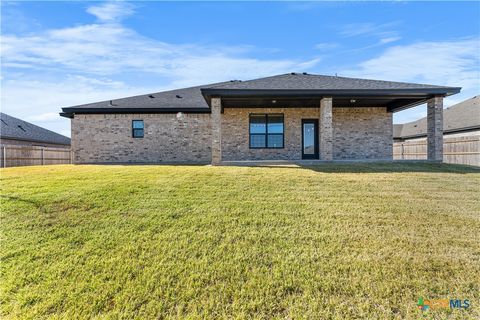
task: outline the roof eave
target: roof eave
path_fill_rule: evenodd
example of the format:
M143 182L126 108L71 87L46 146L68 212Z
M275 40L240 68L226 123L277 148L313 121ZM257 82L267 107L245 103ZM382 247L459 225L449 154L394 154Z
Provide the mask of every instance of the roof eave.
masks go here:
M5 135L1 135L0 138L3 139L14 140L21 141L25 141L39 143L44 143L60 145L69 146L71 145L71 142L67 143L64 143L56 141L43 140L31 138L25 138L9 136Z
M58 114L62 117L73 119L73 113L63 112L61 112Z
M452 95L460 92L461 87L441 87L437 88L405 89L312 89L245 89L229 89L207 88L202 88L201 91L204 96L254 96L258 97L263 95L268 96L290 96L295 95L303 97L326 96L339 97L354 95L359 96L363 95L368 96L392 96L409 94L407 95Z
M465 132L473 131L478 130L480 129L480 125L475 125L477 126L472 126L461 128L444 129L442 134L449 134ZM401 136L403 135L398 136L394 136L394 138L399 139L407 139L418 138L427 137L427 132L422 132L420 133L407 135Z
M329 90L317 89L313 90L309 89L296 90L286 89L265 90L263 89L229 89L207 88L201 89L202 94L210 107L210 101L212 97L239 97L244 98L253 97L257 98L259 97L278 98L285 97L320 98L324 96L333 97L394 97L407 96L419 100L404 106L393 107L391 111L398 111L413 107L424 103L433 96L449 96L460 92L461 87L439 87L437 88L399 89L327 89Z
M160 113L176 113L180 112L191 113L210 113L210 108L131 108L125 107L105 108L101 107L97 108L87 108L65 107L60 114L60 116L70 118L74 118L74 114L137 114Z

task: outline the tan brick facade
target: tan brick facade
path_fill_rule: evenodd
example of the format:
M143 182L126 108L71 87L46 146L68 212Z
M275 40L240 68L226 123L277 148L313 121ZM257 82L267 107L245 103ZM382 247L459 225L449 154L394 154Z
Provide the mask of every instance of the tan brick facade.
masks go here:
M163 163L177 162L182 163L212 163L212 145L218 140L221 144L220 156L222 161L247 160L300 160L302 152L302 136L301 119L320 119L320 108L225 108L223 114L219 114L222 122L219 130L212 126L212 116L208 114L184 114L179 118L174 114L116 114L94 115L76 115L72 122L72 147L75 163ZM333 132L333 159L392 159L392 115L384 108L333 108L332 118ZM249 113L284 113L284 149L249 149ZM132 138L132 120L144 120L145 130L144 138ZM216 140L212 138L217 134Z
M320 147L320 158L323 160L333 160L333 113L332 98L326 97L320 100L320 119L319 123Z
M104 115L76 115L72 122L72 147L75 163L159 163L164 162L211 163L211 137L210 114L185 114L179 119L176 114L106 114ZM144 138L132 138L132 120L144 120Z
M212 98L211 105L211 116L212 138L212 165L220 165L222 160L222 128L221 121L222 117L221 110L221 98Z
M443 161L443 97L436 97L429 100L427 104L427 154L428 160L439 161Z
M349 159L392 159L393 155L393 124L392 113L387 112L386 108L333 108L333 115L334 139L333 146L334 160Z
M301 159L302 145L301 119L318 119L319 115L319 108L239 108L237 109L225 109L222 120L223 141L222 145L224 161L243 160L296 160ZM249 149L249 113L280 113L284 114L284 149Z

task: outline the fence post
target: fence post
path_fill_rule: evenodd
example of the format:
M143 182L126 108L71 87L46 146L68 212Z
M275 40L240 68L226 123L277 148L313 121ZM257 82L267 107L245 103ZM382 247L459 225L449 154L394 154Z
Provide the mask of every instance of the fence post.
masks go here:
M404 160L404 144L402 141L401 146L401 160Z
M6 146L3 146L3 167L5 168L7 167L6 160L7 156L6 158Z
M45 148L43 146L41 149L41 165L44 165L45 160L44 162L45 157L44 156L44 152Z

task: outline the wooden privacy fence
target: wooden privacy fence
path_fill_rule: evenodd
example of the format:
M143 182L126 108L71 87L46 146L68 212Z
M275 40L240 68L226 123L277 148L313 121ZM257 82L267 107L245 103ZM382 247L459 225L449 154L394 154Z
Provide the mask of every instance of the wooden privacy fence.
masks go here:
M61 148L29 146L7 145L0 145L0 167L28 166L35 165L64 164L68 164L72 163L72 151L69 149ZM443 161L447 163L463 164L480 166L480 136L463 136L465 137L447 138L444 139L444 152ZM426 138L422 140L393 143L393 160L427 160L427 145Z
M443 161L447 163L462 164L480 166L480 136L462 136L464 137L444 138L443 153ZM427 142L425 138L421 140L404 142L395 142L393 145L393 156L394 160L427 160Z
M2 167L27 166L38 165L61 164L68 164L72 163L71 158L71 149L62 148L27 146L11 145L2 145L0 149L1 151L1 158L0 162Z

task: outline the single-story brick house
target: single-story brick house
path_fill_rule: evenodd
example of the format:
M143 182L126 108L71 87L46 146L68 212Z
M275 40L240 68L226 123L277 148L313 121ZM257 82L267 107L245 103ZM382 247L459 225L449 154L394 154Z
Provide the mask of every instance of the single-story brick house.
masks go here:
M329 160L352 159L392 159L393 128L392 113L424 103L428 104L428 159L433 160L442 160L442 128L443 98L459 92L461 88L418 84L296 73L291 73L247 81L231 81L100 102L63 108L62 116L71 118L72 142L75 163L153 163L166 162L219 164L229 161L256 160L291 160L312 159Z

